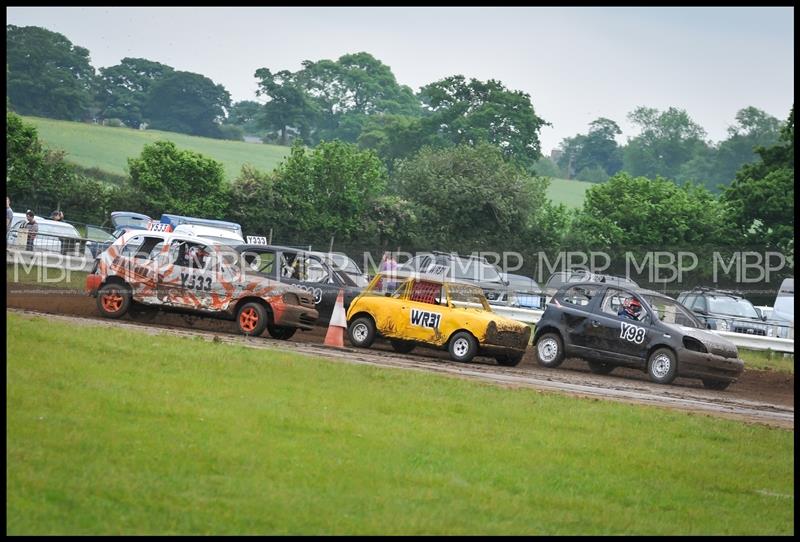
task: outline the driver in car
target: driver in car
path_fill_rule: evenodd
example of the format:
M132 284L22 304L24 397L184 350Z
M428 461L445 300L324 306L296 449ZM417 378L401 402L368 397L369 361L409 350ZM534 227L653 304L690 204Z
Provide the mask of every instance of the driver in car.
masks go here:
M642 312L642 304L635 298L629 297L624 300L618 312L618 316L638 321Z

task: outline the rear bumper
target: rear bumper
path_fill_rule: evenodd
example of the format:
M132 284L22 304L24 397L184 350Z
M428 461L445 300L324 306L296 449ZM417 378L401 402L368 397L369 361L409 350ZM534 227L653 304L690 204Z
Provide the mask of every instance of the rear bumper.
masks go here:
M713 354L684 350L679 353L678 372L678 376L697 378L706 378L728 382L735 382L744 370L744 361L738 358L727 358Z

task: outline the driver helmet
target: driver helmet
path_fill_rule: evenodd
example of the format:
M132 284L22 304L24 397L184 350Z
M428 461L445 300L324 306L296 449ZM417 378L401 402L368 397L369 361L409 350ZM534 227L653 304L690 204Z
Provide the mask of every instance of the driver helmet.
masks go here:
M642 305L636 298L630 297L623 302L623 307L625 312L629 315L637 319L638 319L640 315L642 310Z

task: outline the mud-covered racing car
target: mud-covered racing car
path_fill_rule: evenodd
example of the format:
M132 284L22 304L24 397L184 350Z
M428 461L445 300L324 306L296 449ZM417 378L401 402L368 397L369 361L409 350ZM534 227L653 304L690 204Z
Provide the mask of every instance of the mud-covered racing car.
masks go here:
M318 317L312 296L305 291L287 284L283 284L252 272L240 263L240 254L227 245L213 242L198 236L169 232L136 230L124 234L96 259L94 268L85 281L87 292L97 298L97 306L103 317L118 318L125 314L133 301L166 309L197 312L235 320L241 333L256 336L267 330L274 339L288 339L299 329L310 330Z
M706 388L722 390L735 381L743 370L743 361L739 359L737 347L729 340L706 331L704 325L685 307L676 301L657 292L592 282L562 285L554 296L537 324L534 339L537 360L540 365L547 367L558 367L568 355L586 359L592 372L599 374L609 374L617 365L645 370L653 382L669 385L677 376L701 379Z
M392 274L377 274L362 294L354 299L347 312L348 338L355 347L370 347L377 335L389 339L393 348L400 353L408 353L417 345L425 345L448 350L452 360L463 362L469 362L478 354L495 357L499 365L516 366L521 360L529 341L531 330L526 324L493 313L481 289L477 286L441 278L413 273Z
M357 285L347 273L332 265L324 254L315 253L296 248L256 243L239 245L235 248L242 256L244 263L251 271L280 282L290 284L302 289L312 295L317 310L319 314L318 325L326 325L330 320L339 292L343 292L344 309L346 309L355 297L365 289ZM253 241L261 238L249 237L248 240Z

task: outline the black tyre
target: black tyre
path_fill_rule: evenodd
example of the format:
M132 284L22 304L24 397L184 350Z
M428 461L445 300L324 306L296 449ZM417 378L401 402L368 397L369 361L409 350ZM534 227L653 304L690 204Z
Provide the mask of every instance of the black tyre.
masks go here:
M588 361L588 365L591 372L595 374L606 375L612 372L615 368L615 366L606 362Z
M369 348L372 344L376 335L376 329L373 320L367 316L362 316L352 321L348 326L347 331L349 340L353 346L363 348Z
M507 366L511 367L516 366L520 363L522 359L524 354L520 353L516 353L514 354L505 354L496 356L496 360L499 365L503 366Z
M647 371L650 378L653 382L661 384L669 384L677 377L677 360L675 354L669 348L659 348L652 353L648 360Z
M727 389L731 382L727 381L723 381L704 379L702 381L705 388L715 390L723 390Z
M292 327L277 326L269 324L267 326L267 330L270 336L275 339L282 340L288 340L296 333L297 329Z
M478 349L477 341L469 332L461 331L454 334L451 338L448 345L448 349L451 359L458 362L470 362L477 353Z
M396 352L404 354L410 353L414 349L416 345L413 341L398 340L389 340L392 347Z
M255 302L247 302L239 308L236 321L239 332L247 336L260 336L264 331L269 323L267 310L262 304Z
M97 296L97 306L102 316L109 318L119 318L127 312L131 304L131 294L129 289L125 286L117 284L106 284L99 289Z
M564 361L565 355L562 338L556 333L550 332L542 335L536 342L536 358L539 365L549 368L556 368Z

